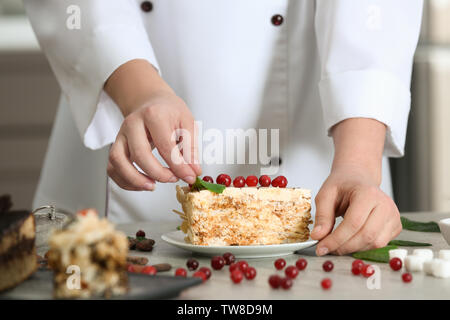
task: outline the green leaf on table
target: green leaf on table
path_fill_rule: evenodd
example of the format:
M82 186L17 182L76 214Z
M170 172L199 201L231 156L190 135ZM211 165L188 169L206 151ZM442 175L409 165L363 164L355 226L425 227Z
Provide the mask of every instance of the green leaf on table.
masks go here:
M418 242L403 240L392 240L387 244L389 245L406 246L413 246L417 247L424 246L432 246L432 244L428 243Z
M197 176L195 183L192 185L191 190L205 190L205 189L218 194L222 193L225 188L226 188L224 185L211 183L204 181L198 177Z
M405 217L401 217L401 221L403 229L412 231L429 232L440 232L439 225L435 222L429 221L431 222L422 222L411 220Z
M365 251L356 252L352 254L353 257L357 259L366 260L370 261L388 263L389 261L389 250L395 249L398 247L394 245L388 245L388 246L381 248L374 249Z
M176 229L177 230L181 230L181 226L177 226Z

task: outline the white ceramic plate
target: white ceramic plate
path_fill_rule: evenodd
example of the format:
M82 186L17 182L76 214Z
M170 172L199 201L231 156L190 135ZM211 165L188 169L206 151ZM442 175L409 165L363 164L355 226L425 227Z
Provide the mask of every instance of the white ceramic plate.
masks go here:
M185 234L180 230L171 232L161 235L162 240L176 247L203 255L210 256L221 255L226 252L230 252L234 254L236 258L255 258L274 257L288 255L300 250L310 247L316 244L318 240L310 240L303 242L272 245L261 245L239 246L204 246L189 244L184 241Z

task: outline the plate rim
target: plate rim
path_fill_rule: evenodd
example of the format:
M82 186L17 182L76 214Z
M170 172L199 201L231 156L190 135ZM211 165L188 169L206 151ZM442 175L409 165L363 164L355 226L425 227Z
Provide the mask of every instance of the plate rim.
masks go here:
M236 246L208 246L196 245L188 243L182 243L178 241L168 238L167 235L172 234L181 233L185 234L180 230L173 231L167 232L161 235L161 239L167 243L178 247L191 248L199 248L223 250L231 248L234 250L239 250L246 249L250 250L255 249L259 251L263 251L265 249L288 249L289 247L293 247L297 246L301 244L307 244L311 246L315 245L319 241L309 238L308 240L301 242L285 243L281 244L261 245Z

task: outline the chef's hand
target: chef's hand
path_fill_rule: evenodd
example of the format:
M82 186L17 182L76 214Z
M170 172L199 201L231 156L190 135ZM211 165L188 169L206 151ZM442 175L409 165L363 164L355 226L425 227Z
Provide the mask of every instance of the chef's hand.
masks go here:
M332 134L335 146L335 155L330 175L324 183L315 199L316 205L316 211L315 226L311 234L311 238L319 240L316 251L319 256L329 253L342 255L352 252L382 247L399 234L402 229L399 212L393 200L380 189L381 177L381 165L386 129L383 123L371 119L356 118L342 121L333 128ZM343 216L343 222L332 232L336 216Z
M197 152L197 145L195 139L195 129L194 118L186 105L160 77L158 73L151 64L144 60L132 60L119 67L109 78L105 85L105 90L120 108L125 118L115 141L111 147L107 171L109 176L122 188L128 190L154 190L156 181L163 182L175 182L181 179L188 183L194 183L197 176L201 174L201 169L196 160ZM155 147L169 167L164 167L151 152ZM189 150L181 149L176 144L183 140L184 147L189 146ZM133 163L140 167L144 173L138 171Z

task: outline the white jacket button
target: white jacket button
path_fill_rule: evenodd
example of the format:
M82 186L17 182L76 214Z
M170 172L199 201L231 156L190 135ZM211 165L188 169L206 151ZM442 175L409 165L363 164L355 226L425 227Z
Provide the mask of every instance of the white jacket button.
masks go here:
M152 11L153 7L153 4L149 1L144 1L141 3L141 7L142 11L147 12L148 12Z
M276 14L272 16L271 20L272 24L276 26L280 26L283 22L284 20L283 16L279 14Z

